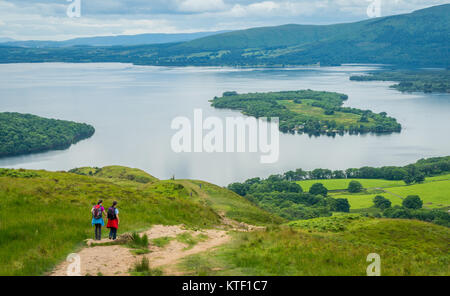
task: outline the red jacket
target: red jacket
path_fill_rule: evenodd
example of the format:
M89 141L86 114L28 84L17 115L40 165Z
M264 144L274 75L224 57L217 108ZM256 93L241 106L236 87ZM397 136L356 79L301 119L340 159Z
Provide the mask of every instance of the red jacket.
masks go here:
M115 219L108 219L107 226L107 228L113 228L118 229L118 220L117 218Z

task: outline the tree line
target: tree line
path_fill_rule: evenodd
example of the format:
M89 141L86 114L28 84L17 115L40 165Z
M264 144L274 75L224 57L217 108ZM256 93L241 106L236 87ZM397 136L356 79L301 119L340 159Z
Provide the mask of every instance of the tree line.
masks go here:
M411 195L402 200L402 206L396 206L392 207L391 201L383 196L379 195L374 198L374 207L379 209L383 212L377 216L381 217L397 219L414 219L428 222L448 227L450 227L450 215L444 211L433 209L434 210L422 209L423 202L419 196L415 195Z
M419 183L423 182L425 178L450 172L450 156L438 157L419 160L418 162L401 167L402 166L397 166L371 167L367 166L359 168L351 168L344 170L332 170L319 168L311 171L305 171L301 169L293 170L277 175L281 179L289 181L315 180L332 179L345 179L349 178L360 179L374 179L397 180L403 180L407 184Z
M437 93L450 93L450 71L448 70L407 70L387 71L372 73L370 75L356 76L351 76L349 80L356 81L396 81L400 83L390 86L402 92L414 92Z
M10 112L0 113L0 157L20 155L59 149L66 149L73 144L90 137L95 133L95 128L87 124L53 119L44 118L29 114L11 113Z

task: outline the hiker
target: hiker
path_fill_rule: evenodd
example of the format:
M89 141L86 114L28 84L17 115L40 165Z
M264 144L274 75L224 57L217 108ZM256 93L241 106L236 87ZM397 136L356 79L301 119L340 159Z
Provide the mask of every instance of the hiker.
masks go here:
M119 224L119 210L115 207L117 207L117 201L114 201L111 207L108 209L107 214L108 222L106 227L110 229L109 238L109 239L116 240L118 226Z
M101 240L101 230L102 226L104 226L103 214L105 211L104 207L102 205L103 201L99 200L97 204L92 208L91 212L93 217L92 220L92 225L95 226L95 240Z

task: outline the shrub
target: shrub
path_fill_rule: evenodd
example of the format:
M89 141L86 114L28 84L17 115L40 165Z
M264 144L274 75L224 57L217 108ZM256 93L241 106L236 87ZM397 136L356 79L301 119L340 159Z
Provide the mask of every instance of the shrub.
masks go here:
M419 196L415 195L410 195L403 200L402 204L405 208L412 209L418 209L422 208L423 203Z
M352 181L349 183L348 190L351 193L358 193L362 191L363 189L363 187L361 183L357 181Z
M391 207L392 204L390 200L385 198L385 197L378 195L373 199L374 205L375 207L380 209L383 210Z
M334 210L338 212L344 212L348 213L350 210L350 205L347 199L341 198L337 198L339 199L335 199L335 206Z
M315 183L317 184L313 184L310 188L309 193L314 195L318 195L327 196L328 190L322 183Z

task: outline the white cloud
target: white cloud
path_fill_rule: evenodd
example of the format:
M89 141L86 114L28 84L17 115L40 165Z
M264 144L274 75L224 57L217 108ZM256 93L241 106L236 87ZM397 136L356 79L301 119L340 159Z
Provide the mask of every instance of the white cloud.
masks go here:
M184 12L201 12L220 11L225 9L226 7L225 3L221 0L181 0L178 7L178 10Z
M369 0L150 0L107 0L82 0L82 14L80 19L71 19L66 16L66 10L68 3L64 0L0 0L0 37L9 37L17 39L40 39L59 40L82 36L152 33L168 32L166 33L240 29L261 26L271 26L289 23L310 24L325 24L354 21L367 19L366 11L369 4ZM404 13L434 5L445 4L449 0L382 0L382 16L394 14Z

